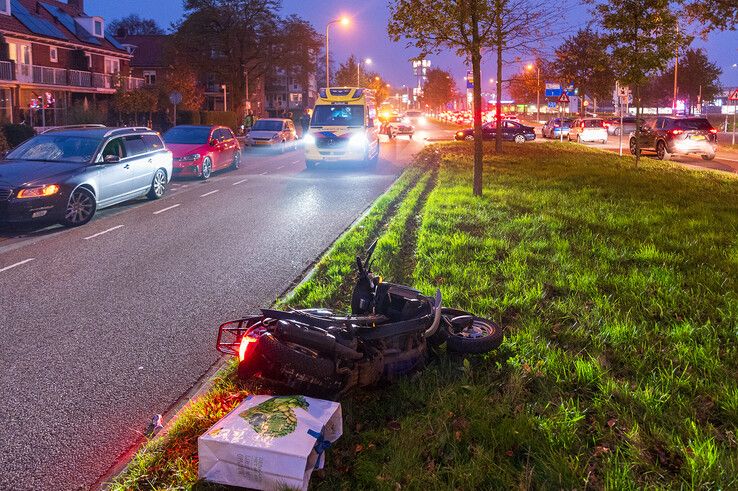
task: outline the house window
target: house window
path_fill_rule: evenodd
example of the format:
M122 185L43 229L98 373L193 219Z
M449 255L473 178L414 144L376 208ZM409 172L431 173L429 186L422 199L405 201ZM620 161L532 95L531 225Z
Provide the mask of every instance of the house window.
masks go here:
M105 58L105 74L114 74L120 72L120 60L115 58Z
M56 47L50 47L50 61L53 62L58 62L58 52Z
M0 13L7 15L10 15L10 0L0 0Z
M143 77L146 85L152 85L156 84L156 71L152 70L146 70L143 73Z
M103 22L100 20L94 20L94 35L99 37L103 37Z

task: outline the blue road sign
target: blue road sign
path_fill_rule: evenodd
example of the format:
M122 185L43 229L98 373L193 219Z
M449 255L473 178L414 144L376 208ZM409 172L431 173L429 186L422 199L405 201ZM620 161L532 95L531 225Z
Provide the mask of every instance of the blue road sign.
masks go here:
M549 101L547 104L549 108L556 108L557 104L556 102Z
M548 81L545 85L545 97L559 97L562 92L561 85L557 83L548 83Z

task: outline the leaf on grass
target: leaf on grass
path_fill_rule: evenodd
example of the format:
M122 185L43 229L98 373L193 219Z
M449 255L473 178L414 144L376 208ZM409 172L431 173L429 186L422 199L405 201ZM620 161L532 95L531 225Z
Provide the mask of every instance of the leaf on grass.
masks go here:
M617 419L615 418L610 418L607 422L608 427L613 428L617 422Z
M505 455L509 457L513 457L514 453L512 450L509 450L505 452Z
M456 442L460 442L461 441L462 433L461 431L455 431L454 436Z
M595 457L599 457L600 455L605 454L610 452L609 448L605 446L597 445L595 448L594 455Z
M394 431L398 431L402 428L399 422L395 420L392 420L387 423L386 427L391 430Z
M361 444L356 444L355 449L355 453L359 453L363 451L364 450L364 446Z

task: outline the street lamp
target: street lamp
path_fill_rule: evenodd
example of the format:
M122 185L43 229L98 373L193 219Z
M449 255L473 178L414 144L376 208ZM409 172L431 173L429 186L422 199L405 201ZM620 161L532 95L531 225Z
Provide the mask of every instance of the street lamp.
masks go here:
M537 103L536 105L537 109L536 114L537 112L537 121L540 121L540 67L537 63L535 66L537 73L536 95L537 99ZM534 67L534 64L530 63L529 63L526 68L531 71Z
M357 62L357 87L360 87L361 84L360 79L360 74L361 66L362 62L360 60L358 61ZM367 65L371 65L372 64L372 60L370 58L366 58L363 63Z
M326 26L326 44L325 48L326 54L326 89L328 89L330 84L329 59L329 29L332 24L340 23L343 26L347 26L350 24L350 20L347 16L343 16L329 22Z
M227 88L225 84L222 84L221 87L222 91L223 89L224 105L224 112L227 112Z

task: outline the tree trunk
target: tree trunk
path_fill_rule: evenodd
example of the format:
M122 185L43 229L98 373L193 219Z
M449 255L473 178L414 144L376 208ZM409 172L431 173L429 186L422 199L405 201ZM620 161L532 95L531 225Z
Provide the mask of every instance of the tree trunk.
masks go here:
M480 40L478 18L478 4L476 0L473 0L471 5L472 37L473 51L471 55L473 78L473 109L474 131L474 167L473 190L474 195L481 196L483 192L483 135L482 128L481 67L481 57Z
M640 140L640 122L641 107L640 88L640 84L635 84L636 94L635 98L636 108L636 118L635 141L635 163L637 168L639 166L640 154L640 147L641 149Z
M496 153L502 153L502 83L503 75L502 42L498 35L497 46L497 85L495 119L496 130L495 147Z

